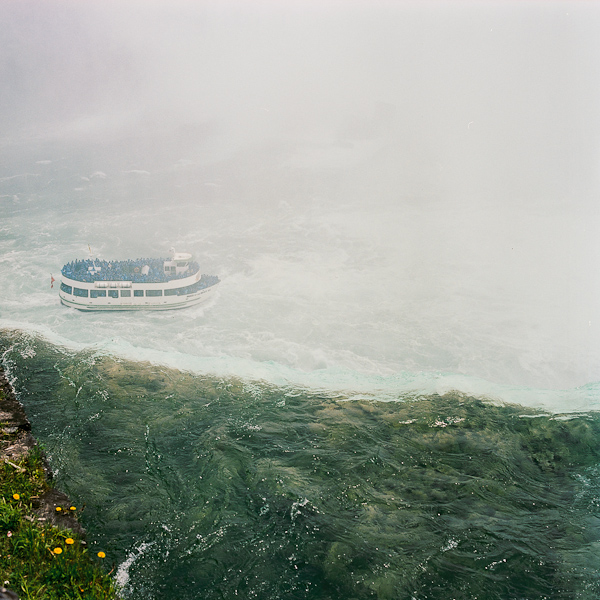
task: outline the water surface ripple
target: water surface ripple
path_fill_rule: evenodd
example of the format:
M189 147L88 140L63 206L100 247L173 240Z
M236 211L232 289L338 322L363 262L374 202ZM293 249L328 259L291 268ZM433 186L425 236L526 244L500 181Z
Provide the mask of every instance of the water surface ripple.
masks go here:
M460 394L398 397L396 402L361 401L263 383L190 374L147 363L127 361L92 351L68 351L28 334L5 330L0 337L3 362L31 419L35 434L46 448L59 486L85 507L82 516L92 549L104 548L128 599L286 598L320 600L345 598L416 599L597 598L599 591L600 490L599 479L600 417L595 413L572 416L547 415L517 406L498 406Z

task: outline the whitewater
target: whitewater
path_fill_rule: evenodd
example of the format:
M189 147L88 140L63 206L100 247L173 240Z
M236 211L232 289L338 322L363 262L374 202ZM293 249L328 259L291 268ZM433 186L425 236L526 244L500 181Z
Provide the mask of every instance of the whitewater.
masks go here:
M0 97L0 360L48 457L57 485L80 507L90 552L103 551L126 600L335 599L596 600L600 595L600 269L598 7L594 3L346 2L169 2L128 2L113 4L9 2L1 24L3 93ZM59 304L60 268L75 259L120 260L166 256L172 248L191 253L202 271L222 280L210 303L173 312L82 313Z
M452 389L562 412L593 410L600 373L599 276L592 266L598 257L594 225L595 202L503 198L499 201L396 194L378 185L373 166L393 161L384 142L350 148L306 148L298 144L276 155L272 149L215 161L186 158L139 171L130 163L106 166L112 155L81 165L42 152L17 168L18 175L2 177L1 290L0 326L36 332L66 348L91 346L108 353L165 364L200 373L223 374L357 394L427 393ZM211 306L162 314L81 314L61 306L50 278L58 278L63 263L90 256L108 259L164 255L171 246L193 253L204 272L217 272L223 281ZM258 164L264 180L256 181Z

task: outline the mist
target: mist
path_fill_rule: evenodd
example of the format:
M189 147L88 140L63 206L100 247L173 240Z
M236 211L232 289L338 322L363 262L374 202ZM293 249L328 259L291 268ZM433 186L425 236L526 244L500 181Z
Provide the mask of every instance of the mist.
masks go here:
M600 150L600 4L591 2L249 2L8 2L0 15L0 149L0 201L6 214L25 215L28 222L51 223L52 247L65 262L89 243L106 258L155 253L156 243L188 245L223 277L221 296L210 317L215 338L201 348L186 338L167 347L203 355L217 350L257 361L274 361L305 371L341 366L377 373L435 370L469 374L502 383L566 388L600 380L599 170ZM79 324L87 332L67 335L92 341L91 325ZM30 318L15 308L17 321Z
M1 117L4 136L17 141L25 136L42 140L82 140L87 144L132 136L148 130L172 135L182 128L204 127L231 149L284 141L337 145L376 140L393 154L398 167L441 191L462 194L577 195L595 193L598 185L598 45L595 34L600 13L597 3L479 2L304 2L287 3L201 2L88 2L6 2L1 23L3 92Z

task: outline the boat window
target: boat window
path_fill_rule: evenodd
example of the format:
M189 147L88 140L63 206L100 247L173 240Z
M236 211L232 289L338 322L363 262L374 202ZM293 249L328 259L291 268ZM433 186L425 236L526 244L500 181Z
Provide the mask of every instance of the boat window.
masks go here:
M142 297L144 294L143 290L134 290L134 297Z
M97 290L95 289L90 291L90 298L106 297L106 290Z
M191 285L179 288L167 289L163 292L165 296L171 296L176 295L180 296L185 295L192 294L198 291L204 286L199 281Z
M86 289L76 288L75 286L73 294L76 296L83 297L88 297L88 290Z
M131 290L121 290L121 297L131 297Z
M162 296L162 290L146 290L146 296L151 296L155 297L158 296Z
M64 292L70 294L72 293L72 287L65 284L66 283L61 283L60 289Z
M118 298L118 290L109 290L108 292L108 296L112 298Z

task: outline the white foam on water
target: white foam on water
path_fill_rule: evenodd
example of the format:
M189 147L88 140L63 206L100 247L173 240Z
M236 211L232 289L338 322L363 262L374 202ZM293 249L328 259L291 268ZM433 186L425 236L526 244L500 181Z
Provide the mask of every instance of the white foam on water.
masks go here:
M280 162L270 152L245 154L212 170L202 160L188 163L185 174L190 183L169 169L151 168L143 178L132 178L122 172L138 169L120 163L111 170L100 165L53 172L54 164L46 164L44 177L62 176L65 188L50 194L50 182L24 196L26 210L17 205L5 211L0 242L2 303L0 307L0 326L36 332L65 348L91 348L136 360L148 360L186 370L310 388L342 391L348 396L393 398L400 394L438 393L452 389L489 398L540 406L559 412L595 410L594 385L600 378L600 270L593 268L600 258L592 226L595 208L582 200L578 211L556 201L524 203L510 198L498 204L469 199L389 194L388 182L374 177L395 148L374 140L351 166L338 166L333 178L326 169L315 181L318 160L305 162L311 146L298 149L302 166L294 165L293 147ZM204 272L222 277L218 292L208 305L178 311L122 313L82 313L59 305L57 281L50 289L50 275L57 279L63 263L91 255L112 259L167 255L171 246L194 253ZM257 165L269 166L270 187L239 186L237 173L253 173ZM92 177L89 189L81 196L69 191L71 181L101 171L107 178ZM181 188L179 202L164 202L156 191L164 186L174 192L172 176ZM219 181L219 188L195 184L205 181ZM325 151L322 144L314 150L318 156ZM124 204L110 198L128 197Z
M78 352L87 351L99 356L111 356L128 360L151 363L198 375L240 379L249 382L276 386L286 390L302 390L308 394L322 394L342 400L406 401L435 394L441 395L456 392L494 403L516 404L557 414L572 414L600 410L600 382L567 389L546 389L498 384L476 377L448 372L404 372L382 375L335 367L305 371L297 369L271 361L260 361L228 356L196 356L184 353L137 347L122 339L113 338L90 344L74 342L56 335L52 330L45 327L37 327L30 331L67 352ZM23 331L22 324L0 321L0 329ZM30 356L33 350L26 348L23 358Z
M121 590L125 589L129 582L130 577L129 570L136 560L143 556L144 552L149 548L155 544L155 542L151 542L149 543L143 543L136 547L118 567L114 578L117 585Z

